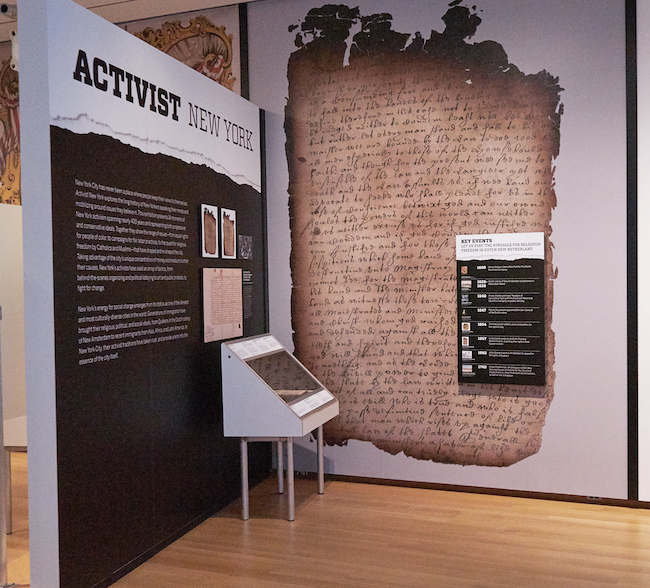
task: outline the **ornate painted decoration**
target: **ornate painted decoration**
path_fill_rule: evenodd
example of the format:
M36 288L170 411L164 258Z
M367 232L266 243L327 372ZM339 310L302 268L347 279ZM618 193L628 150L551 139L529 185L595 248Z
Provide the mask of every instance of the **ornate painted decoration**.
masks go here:
M180 21L164 23L160 29L147 28L140 32L134 33L137 37L175 58L231 90L236 80L232 72L232 62L233 50L232 35L226 33L225 26L215 26L206 16L200 15L191 19L188 26L182 26Z
M0 68L0 203L9 204L21 204L20 173L20 141L18 73L10 67L10 58L3 61Z

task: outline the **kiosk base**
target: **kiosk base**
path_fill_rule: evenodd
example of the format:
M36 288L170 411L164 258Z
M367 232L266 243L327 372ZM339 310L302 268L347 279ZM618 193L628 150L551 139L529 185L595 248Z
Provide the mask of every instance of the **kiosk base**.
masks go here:
M289 509L288 516L288 521L295 521L294 473L293 456L293 437L242 437L240 445L241 455L242 505L242 520L249 520L249 492L248 469L248 442L276 442L278 455L278 493L283 494L284 488L283 442L287 444L287 484ZM323 439L322 425L317 428L317 446L319 495L324 493Z

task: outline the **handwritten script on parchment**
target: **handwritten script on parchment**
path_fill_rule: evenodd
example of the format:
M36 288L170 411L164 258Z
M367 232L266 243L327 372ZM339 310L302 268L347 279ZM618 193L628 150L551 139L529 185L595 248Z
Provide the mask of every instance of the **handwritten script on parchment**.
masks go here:
M301 30L317 34L292 55L289 65L289 100L286 119L292 244L292 315L296 356L339 398L341 414L324 428L328 444L344 444L351 439L365 440L390 453L446 463L507 466L539 451L542 429L553 395L554 334L551 329L552 297L551 212L555 204L553 159L558 155L560 113L558 80L546 72L526 76L508 61L502 46L490 41L471 45L465 41L481 20L467 9L456 5L444 16L445 32L433 32L427 42L419 35L406 47L408 36L390 30L390 15L359 16L358 10L332 5L310 11ZM538 232L546 233L546 386L461 385L457 381L457 341L455 238L456 234ZM341 30L361 21L363 30L353 37L348 66L343 64L346 46Z

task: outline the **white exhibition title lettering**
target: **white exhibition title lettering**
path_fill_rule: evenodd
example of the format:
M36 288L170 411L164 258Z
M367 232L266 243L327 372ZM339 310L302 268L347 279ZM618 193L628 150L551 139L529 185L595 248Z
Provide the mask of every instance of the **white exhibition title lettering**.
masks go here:
M173 93L97 57L93 58L91 67L86 52L79 50L75 69L73 73L73 79L107 93L112 86L112 95L145 109L148 105L150 111L164 117L170 117L174 121L179 121L179 113L182 108L182 98ZM253 151L251 140L254 133L203 108L188 102L189 119L188 124L200 131L208 133L218 138L222 121L226 141L242 148Z

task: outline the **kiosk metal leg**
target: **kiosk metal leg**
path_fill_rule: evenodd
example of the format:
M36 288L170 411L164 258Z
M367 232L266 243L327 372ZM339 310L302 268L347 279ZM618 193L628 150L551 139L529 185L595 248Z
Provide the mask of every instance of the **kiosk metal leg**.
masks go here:
M294 485L294 474L293 451L293 439L290 437L287 438L287 482L288 492L289 512L288 521L295 521L295 508Z
M242 437L240 445L241 457L241 470L242 492L242 520L249 520L249 492L248 469L248 452L247 439Z
M318 469L318 494L324 494L324 471L323 448L323 431L322 425L318 427L317 434L317 447Z
M283 495L284 491L284 475L283 452L283 441L280 439L278 439L277 444L277 459L278 467L277 465L278 479L278 493Z

